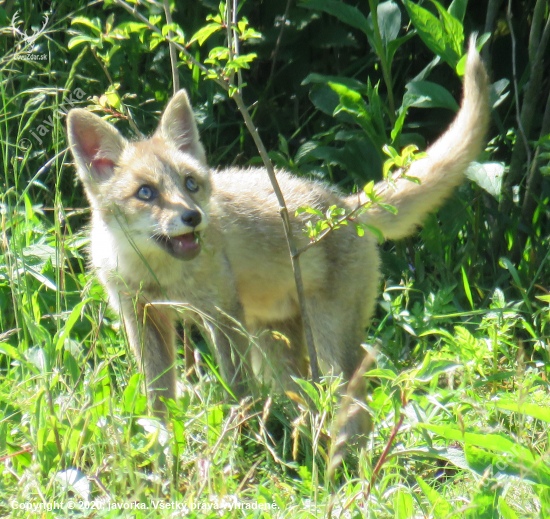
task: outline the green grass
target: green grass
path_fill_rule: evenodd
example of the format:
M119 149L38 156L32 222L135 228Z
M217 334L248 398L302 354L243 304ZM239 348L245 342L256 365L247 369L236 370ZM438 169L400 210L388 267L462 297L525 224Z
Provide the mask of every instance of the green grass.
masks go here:
M118 317L107 308L103 291L83 264L85 231L73 232L68 218L62 233L28 203L21 211L3 214L3 251L0 274L1 294L13 313L3 315L0 397L1 514L11 517L28 517L26 510L13 509L11 504L67 503L73 499L76 506L101 506L100 510L83 509L73 515L87 517L120 517L120 510L109 510L109 503L149 507L131 511L132 517L172 517L172 509L154 509L154 502L187 504L190 516L218 517L219 510L193 511L192 507L233 502L252 507L260 503L276 504L277 511L240 510L226 511L226 517L312 517L341 509L354 515L368 512L377 517L408 517L432 514L436 517L482 517L479 507L496 507L504 517L544 517L550 474L547 461L550 400L544 363L527 357L518 336L536 340L534 329L548 320L548 309L542 306L535 315L525 311L526 302L505 302L502 292L496 291L488 308L479 312L459 312L437 294L408 311L408 291L388 286L383 296L390 317L369 333L382 339L377 368L367 374L372 380L367 402L375 420L375 431L364 450L347 445L336 449L334 382L327 381L309 405L299 398L294 403L283 396L240 403L232 401L210 369L203 364L189 383L182 374L182 397L170 407L171 423L166 428L148 414L143 381L128 350ZM380 468L374 468L393 435L389 452ZM486 471L492 467L503 475L496 479ZM15 318L16 328L6 327L9 318ZM42 517L55 517L53 510Z

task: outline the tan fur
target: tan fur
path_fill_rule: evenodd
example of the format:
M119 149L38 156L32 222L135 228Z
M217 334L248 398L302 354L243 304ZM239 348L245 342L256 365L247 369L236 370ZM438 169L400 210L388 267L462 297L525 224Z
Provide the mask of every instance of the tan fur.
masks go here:
M171 100L152 139L128 143L112 126L85 110L71 110L68 119L68 137L92 210L91 261L108 293L111 305L122 313L131 345L143 367L156 410L163 408L156 396L175 397L174 351L174 326L178 307L204 324L211 334L224 378L230 383L241 381L241 360L265 380L279 378L286 385L290 374L307 375L307 357L290 259L277 203L266 173L261 169L231 169L209 172L186 94L182 90ZM301 256L305 293L322 372L343 373L348 380L360 363L364 330L373 312L379 279L379 257L374 236L359 237L350 225L332 233ZM361 216L365 222L379 227L387 238L399 238L412 232L428 212L438 207L462 180L464 170L481 150L488 122L488 80L476 49L471 46L466 69L465 92L461 110L447 132L428 149L428 157L414 163L408 174L421 179L421 186L397 177L393 188L382 182L376 186L386 201L399 209L396 216L377 208ZM301 179L279 170L277 176L291 216L299 206L312 206L323 211L332 205L353 209L357 203L357 196L346 197L322 183ZM171 256L152 238L156 234L178 236L200 230L202 249L195 258L182 259ZM309 242L302 232L309 214L292 217L293 230L299 247ZM143 184L156 187L159 196L153 201L142 201L135 195ZM202 222L195 228L183 223L180 216L190 210L200 213ZM250 333L259 334L259 347L251 345L232 320L240 321ZM201 186L196 193L190 192L185 183L189 175Z

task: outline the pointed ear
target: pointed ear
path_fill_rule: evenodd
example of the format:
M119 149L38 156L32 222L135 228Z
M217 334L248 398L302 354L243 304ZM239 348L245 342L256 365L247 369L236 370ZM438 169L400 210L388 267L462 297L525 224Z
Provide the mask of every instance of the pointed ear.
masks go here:
M154 136L164 138L181 151L190 155L206 166L206 158L203 146L200 141L194 115L186 91L182 89L177 92L170 100L162 116L158 127Z
M97 192L97 186L112 176L127 142L113 126L91 112L81 109L71 109L67 118L67 132L70 147L77 166L79 176L90 194Z

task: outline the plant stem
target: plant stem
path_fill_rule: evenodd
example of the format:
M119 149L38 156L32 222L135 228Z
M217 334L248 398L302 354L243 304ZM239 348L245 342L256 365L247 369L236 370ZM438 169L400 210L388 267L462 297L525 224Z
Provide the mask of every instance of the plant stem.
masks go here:
M374 469L369 483L367 489L365 496L365 502L367 502L377 477L387 457L395 439L403 423L405 417L404 413L400 413L400 417L398 421L394 426L391 433L383 452L378 461ZM403 407L407 404L403 396Z
M171 66L173 83L173 87L174 95L179 89L179 79L177 65L177 58L175 44L171 41L169 41L169 45ZM172 24L172 20L170 10L169 0L164 0L164 8L167 24ZM168 33L168 38L171 40L173 36L173 32L170 30Z

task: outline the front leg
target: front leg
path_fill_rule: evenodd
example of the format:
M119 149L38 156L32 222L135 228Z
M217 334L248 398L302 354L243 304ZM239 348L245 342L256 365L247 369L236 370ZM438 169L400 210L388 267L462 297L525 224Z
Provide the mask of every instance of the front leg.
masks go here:
M203 318L204 326L208 332L222 377L224 381L237 397L242 397L247 393L245 381L250 373L249 367L250 365L249 342L240 324L243 320L243 315L239 302L232 302L232 304L225 303L224 307L230 311L213 308Z
M142 372L145 376L148 401L156 415L164 415L166 411L165 406L160 397L176 399L175 340L175 315L172 309L157 305L146 304L129 299L122 302L122 312L126 330L131 347L138 360Z

